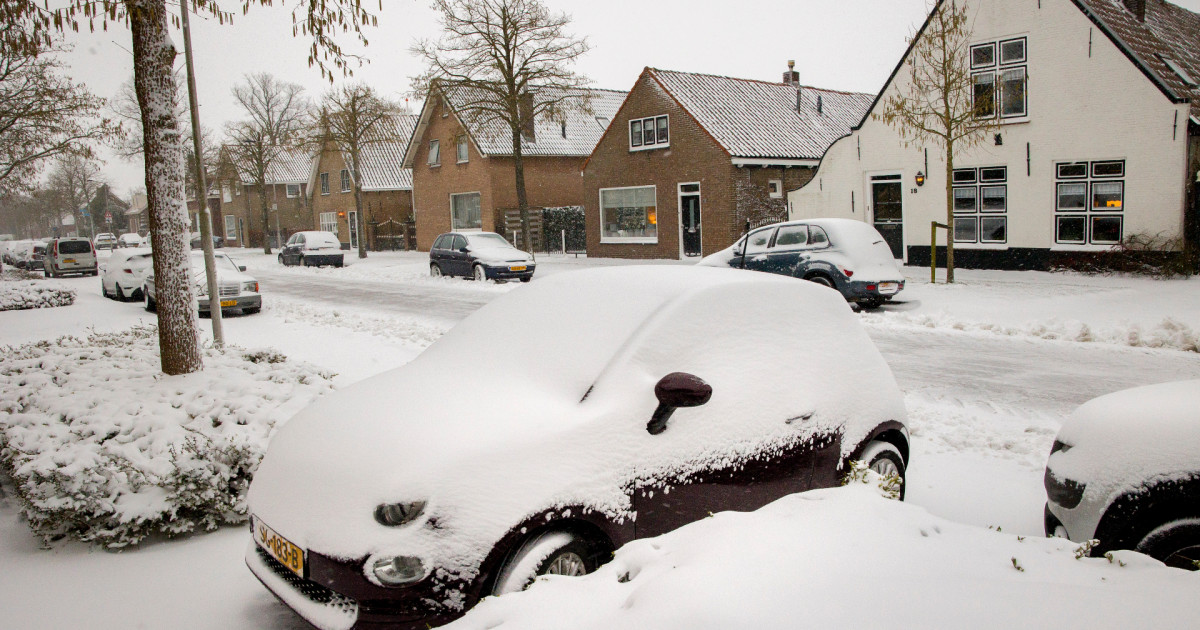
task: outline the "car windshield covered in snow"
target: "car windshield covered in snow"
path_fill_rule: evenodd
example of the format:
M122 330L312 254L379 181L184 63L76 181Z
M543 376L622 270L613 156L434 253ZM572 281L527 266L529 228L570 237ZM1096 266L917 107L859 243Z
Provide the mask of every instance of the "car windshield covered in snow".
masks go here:
M465 235L470 246L480 248L498 248L515 249L511 244L500 235L493 233L469 233Z
M233 260L223 253L214 253L214 259L215 267L219 272L241 272L238 266ZM194 251L191 255L190 261L193 272L200 273L205 273L205 263L203 253Z

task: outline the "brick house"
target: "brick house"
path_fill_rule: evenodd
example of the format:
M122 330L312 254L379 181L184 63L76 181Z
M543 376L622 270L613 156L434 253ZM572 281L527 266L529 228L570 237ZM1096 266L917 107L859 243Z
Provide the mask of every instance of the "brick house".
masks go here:
M213 209L213 227L214 235L223 237L226 246L243 247L262 247L264 235L270 236L275 248L294 232L313 229L313 213L306 193L313 160L301 149L285 149L273 160L266 174L265 193L269 210L268 225L263 225L259 194L254 175L245 165L235 164L229 152L223 148L218 168L219 198L215 204L211 198L208 205Z
M958 268L1043 269L1094 255L1135 236L1162 239L1197 238L1200 161L1200 15L1160 0L1044 0L1040 3L993 0L968 0L966 6L972 30L968 60L981 113L997 120L998 130L980 147L957 153L952 174L955 253ZM854 218L876 224L899 257L914 265L930 264L930 223L946 219L946 169L941 147L906 147L897 130L871 117L886 99L910 85L909 47L872 106L847 135L830 146L812 183L789 194L792 218L831 217Z
M438 234L453 230L480 230L504 233L504 211L517 208L517 202L511 134L505 125L475 123L459 112L470 95L463 87L434 92L427 98L405 156L405 166L413 170L415 216L418 248L427 251ZM595 89L581 90L590 101L591 112L570 111L562 121L538 119L523 135L522 151L527 198L530 207L582 206L583 198L580 176L582 166L625 97L625 92ZM564 98L563 92L534 87L533 98Z
M362 203L367 234L367 248L372 250L401 248L404 226L413 220L413 172L403 164L404 150L416 124L417 115L402 114L395 117L391 128L386 133L388 140L370 143L363 148L362 163ZM352 170L349 165L349 157L335 147L332 142L327 142L312 168L307 182L312 198L313 226L308 228L334 232L346 248L357 249L358 239Z
M743 233L747 220L756 225L786 219L785 191L807 183L827 145L848 132L872 101L872 95L819 89L799 85L797 73L789 69L780 83L645 68L582 171L589 254L604 257L635 258L680 258L709 254L729 246Z

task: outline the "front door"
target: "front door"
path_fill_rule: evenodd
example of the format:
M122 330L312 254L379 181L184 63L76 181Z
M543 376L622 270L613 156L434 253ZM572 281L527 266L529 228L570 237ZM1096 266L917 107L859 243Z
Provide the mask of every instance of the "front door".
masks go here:
M359 236L358 231L358 211L347 211L348 222L348 226L351 250L358 250L358 240Z
M681 184L679 188L680 218L681 223L683 255L689 257L700 256L702 252L702 238L699 184Z
M904 258L903 242L902 184L900 175L884 175L871 177L871 182L874 226L885 239L892 251L894 257L898 259Z

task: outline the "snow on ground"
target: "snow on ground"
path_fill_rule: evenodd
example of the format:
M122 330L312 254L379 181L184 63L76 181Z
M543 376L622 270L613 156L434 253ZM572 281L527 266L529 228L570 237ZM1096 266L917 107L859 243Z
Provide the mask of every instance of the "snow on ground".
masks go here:
M51 308L70 305L75 299L75 292L61 284L38 281L34 274L9 267L0 274L0 311Z

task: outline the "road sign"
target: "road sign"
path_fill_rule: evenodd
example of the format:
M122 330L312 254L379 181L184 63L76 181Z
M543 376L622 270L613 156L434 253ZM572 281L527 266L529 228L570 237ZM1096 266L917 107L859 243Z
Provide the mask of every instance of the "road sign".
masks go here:
M110 211L106 211L105 214L105 220L108 224L112 222L112 214Z

